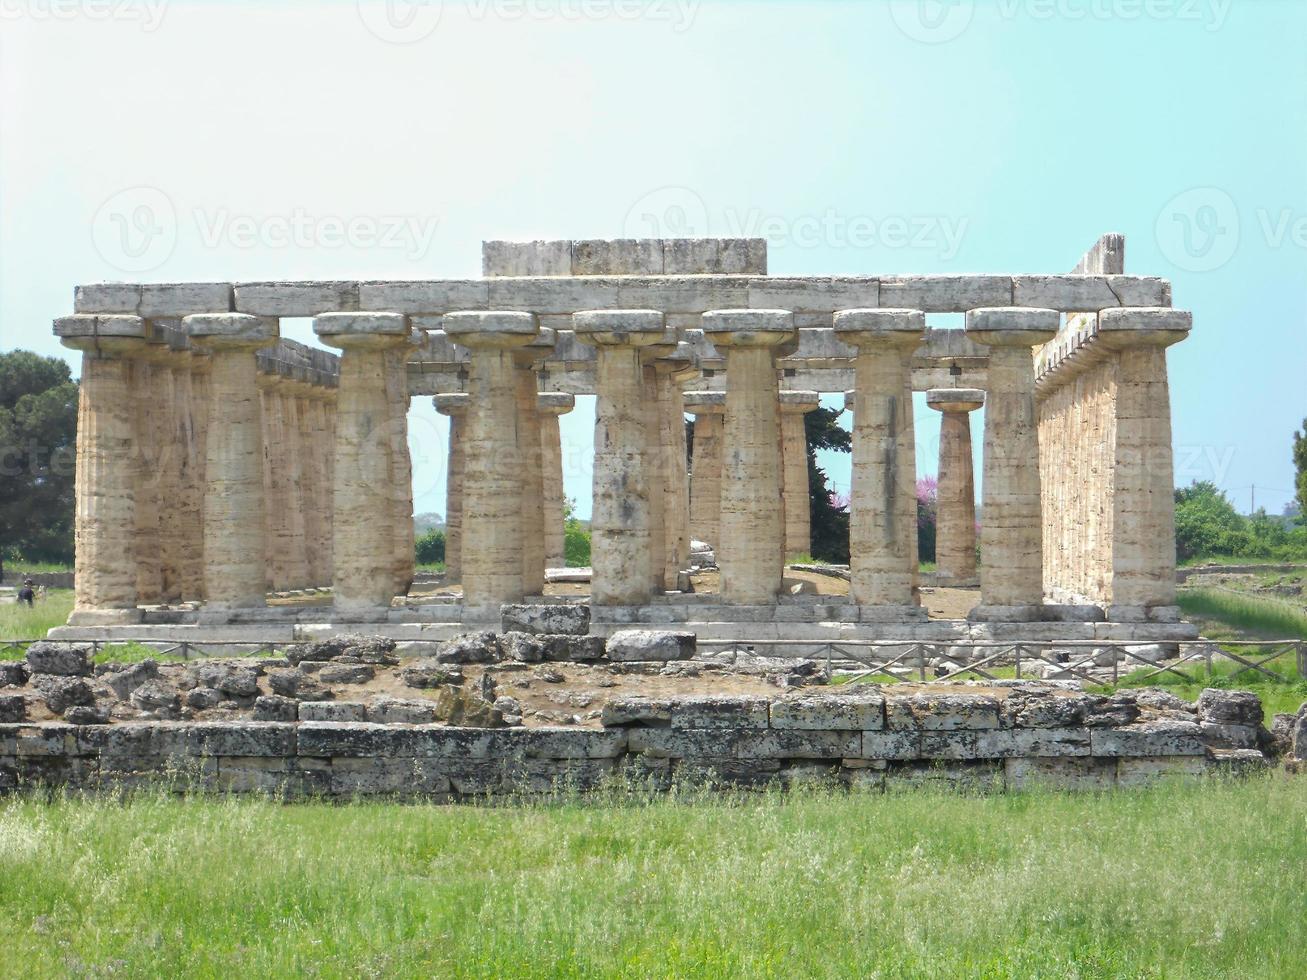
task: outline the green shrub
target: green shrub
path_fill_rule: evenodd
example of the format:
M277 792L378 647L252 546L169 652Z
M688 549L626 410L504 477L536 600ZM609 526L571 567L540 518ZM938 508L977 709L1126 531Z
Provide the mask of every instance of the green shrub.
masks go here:
M445 563L446 557L446 539L444 530L430 529L416 540L415 548L416 556L417 565L433 565Z

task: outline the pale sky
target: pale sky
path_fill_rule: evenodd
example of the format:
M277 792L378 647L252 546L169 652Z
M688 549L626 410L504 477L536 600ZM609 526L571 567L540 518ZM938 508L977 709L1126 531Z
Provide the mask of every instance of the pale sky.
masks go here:
M1303 380L1307 359L1307 5L1293 0L1043 0L755 3L702 0L475 0L465 3L206 3L171 0L0 0L0 346L68 356L50 336L50 320L70 311L77 282L477 276L481 239L757 234L769 238L772 273L1066 272L1102 232L1127 234L1127 272L1172 278L1176 306L1195 311L1194 335L1171 352L1177 483L1213 478L1245 509L1251 495L1277 513L1292 495L1291 434L1307 414ZM445 423L422 398L410 413L417 511L444 511ZM583 398L564 424L567 489L588 515L592 401ZM938 419L918 403L918 472L934 473ZM849 484L847 457L826 461L840 490ZM283 335L311 342L307 321L283 321Z

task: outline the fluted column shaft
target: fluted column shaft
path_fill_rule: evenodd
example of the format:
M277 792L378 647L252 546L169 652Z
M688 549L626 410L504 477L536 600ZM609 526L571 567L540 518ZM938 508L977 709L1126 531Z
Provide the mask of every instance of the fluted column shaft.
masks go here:
M277 321L237 313L188 316L184 322L192 340L210 351L204 509L204 576L207 611L213 612L265 605L266 567L264 520L266 507L263 465L263 437L255 352L277 342Z
M469 396L461 393L435 395L434 402L437 411L449 417L448 451L446 480L445 547L446 582L462 582L462 519L465 458L466 424Z
M939 447L936 536L936 556L937 580L940 585L970 583L976 578L974 470L970 422L970 413L983 405L985 392L973 389L937 389L927 392L927 404L941 413L941 430Z
M333 584L335 609L346 615L372 619L384 615L396 593L396 528L393 481L394 398L389 384L393 372L391 351L408 343L408 318L398 314L368 313L329 313L315 318L314 329L325 342L341 349L339 387L337 393L333 511Z
M389 425L387 442L391 463L390 500L393 508L394 588L397 595L406 595L412 583L415 569L415 528L413 518L412 461L408 441L408 413L410 402L408 386L407 356L416 339L411 335L407 345L388 350L386 356L386 390L392 413Z
M82 315L56 319L54 329L64 345L82 352L76 455L75 566L75 602L69 625L138 622L137 598L135 492L140 458L134 423L135 414L131 387L133 358L143 355L148 328L144 321L134 316L101 317Z
M462 573L465 618L496 619L501 604L520 601L525 594L523 548L523 455L518 430L516 349L526 345L539 334L538 320L530 313L458 313L446 315L444 327L453 341L471 350L463 504Z
M560 416L572 410L575 398L567 393L547 392L540 395L539 404L543 482L545 563L547 568L564 567L566 563L564 522L565 502L560 425Z
M983 456L983 512L981 534L981 604L971 615L978 619L1038 619L1043 598L1041 489L1038 432L1034 400L1035 379L1032 347L1054 337L1061 317L1053 310L997 308L968 311L966 325L967 336L989 347Z
M894 607L905 614L915 604L913 588L916 577L916 528L915 459L910 392L911 356L924 337L925 321L921 311L886 309L841 311L835 315L835 327L839 338L858 347L855 372L852 500L850 522L851 579L850 594L858 605Z
M725 352L727 376L724 434L725 449L721 489L719 566L721 570L721 595L726 602L741 604L771 604L782 587L784 524L781 480L779 390L775 361L777 348L793 339L793 314L777 310L729 310L704 313L704 329L714 346Z
M725 392L699 392L686 395L687 410L696 416L695 421L690 486L690 524L691 536L716 548L720 546L720 503L723 456Z
M519 474L522 536L521 557L523 565L522 587L527 596L541 595L544 590L546 560L545 529L546 524L543 467L543 453L540 436L539 392L536 365L554 347L555 335L553 329L545 329L529 344L516 349L514 379L517 416L515 431L522 468Z
M781 392L781 443L783 472L782 491L785 519L784 553L786 558L811 554L811 521L807 443L805 419L807 413L819 407L817 392L801 391Z
M592 602L598 605L635 605L647 603L653 591L651 554L655 540L651 535L653 497L662 495L651 478L646 420L653 410L646 402L646 386L641 350L664 339L664 317L658 311L582 311L572 317L578 340L597 346L592 532Z

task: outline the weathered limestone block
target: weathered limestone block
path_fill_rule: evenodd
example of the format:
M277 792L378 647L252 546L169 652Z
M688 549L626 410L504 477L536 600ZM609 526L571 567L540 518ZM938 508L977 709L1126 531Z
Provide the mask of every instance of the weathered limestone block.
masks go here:
M25 662L19 661L1 661L0 666L0 688L13 686L18 687L25 685L28 681L29 671Z
M733 604L756 605L771 604L782 587L784 532L780 446L779 393L775 361L781 348L796 339L792 313L784 310L724 310L707 311L702 318L706 337L727 356L727 388L724 430L725 451L722 477L718 553L723 601Z
M567 276L572 274L572 242L568 240L538 241L521 242L493 240L482 242L482 274L486 277L509 276Z
M644 374L641 362L641 349L666 341L663 313L652 310L579 311L573 318L577 339L599 348L596 369L596 413L592 532L592 602L596 605L639 605L648 601L653 590L649 570L654 541L652 525L655 487L649 476L657 470L648 457L646 422L649 407L644 404Z
M1085 756L1090 755L1091 739L1089 728L1030 728L1026 729L1005 729L977 732L975 736L975 758L987 758Z
M678 697L672 700L671 725L672 729L764 729L769 727L769 699L760 696L740 695L736 696L690 696Z
M605 727L634 725L649 726L665 726L670 725L672 713L672 698L658 699L627 696L614 698L605 702L602 709L601 722Z
M1215 689L1209 688L1201 692L1197 704L1197 715L1200 722L1235 725L1260 726L1264 719L1263 707L1257 695L1249 691Z
M1032 347L1055 336L1061 317L1052 309L993 308L969 310L966 319L966 336L990 348L984 442L982 552L985 558L981 573L981 605L971 614L974 619L1039 619L1043 596L1043 554L1038 432L1034 400L1035 379Z
M298 707L298 717L301 722L359 722L364 721L367 713L364 704L355 702L311 701L300 701Z
M509 604L501 608L501 623L504 632L521 632L533 634L566 634L583 636L588 634L590 625L590 606L579 604L548 603L533 605Z
M905 615L924 616L915 606L913 590L916 574L915 440L913 434L910 371L910 357L925 335L924 314L916 309L842 310L834 315L835 334L859 349L856 361L857 386L855 390L853 484L850 521L851 555L850 594L857 605L897 607Z
M436 705L432 701L417 699L405 699L383 696L373 697L366 707L366 721L384 724L429 724L435 720Z
M735 756L744 759L837 759L854 756L861 751L863 733L851 730L821 730L785 729L742 733L735 743Z
M998 699L987 695L962 695L921 693L906 697L886 696L886 728L893 730L905 730L942 731L995 729L1000 727L999 713L1000 703Z
M628 737L624 731L603 731L562 728L538 728L529 730L525 733L525 753L528 758L559 759L615 759L625 753Z
M1005 760L1005 780L1009 789L1021 789L1041 787L1076 790L1100 790L1114 787L1116 779L1116 760L1095 758L1084 756L1009 758Z
M379 618L391 604L396 591L395 515L393 446L397 433L395 397L388 387L389 366L388 351L404 348L409 342L410 330L407 318L401 314L331 312L315 317L314 331L326 344L342 349L336 407L333 502L333 606L345 618Z
M1203 755L1205 750L1200 727L1196 722L1165 720L1167 721L1142 722L1125 727L1095 728L1091 730L1091 749L1093 755L1103 757L1115 756L1126 757Z
M976 551L974 465L969 414L984 405L984 392L976 389L932 389L927 392L927 406L942 413L938 468L938 507L936 549L937 579L941 584L973 581L976 577Z
M724 418L726 399L725 391L691 392L684 396L685 411L695 416L693 453L690 488L690 531L693 539L718 547L720 539L720 510L724 444Z
M920 758L922 754L922 732L915 730L890 731L892 730L876 731L863 731L863 741L860 758L887 761L900 761Z
M76 452L75 603L69 625L94 625L138 622L137 597L135 493L141 458L133 422L133 404L131 395L132 359L143 354L150 329L145 321L135 316L78 315L55 320L54 331L63 345L82 352Z
M27 717L27 705L26 698L21 695L0 695L0 724L22 723Z
M834 695L805 695L772 701L770 708L770 727L779 730L843 730L874 731L884 728L885 698L877 694Z
M1194 754L1185 756L1117 758L1116 787L1121 788L1130 788L1149 785L1163 779L1202 776L1208 771L1208 760L1200 755Z
M694 657L697 637L693 632L664 630L629 629L616 631L609 635L606 642L607 655L610 660L618 662L663 661L688 660Z
M1033 693L1013 692L1001 703L1001 720L1004 727L1021 728L1052 728L1075 727L1086 724L1093 705L1093 699L1086 695L1070 695L1048 692Z
M646 727L634 727L627 730L628 752L644 754L654 758L668 758L729 759L734 758L736 745L742 733L736 728L727 728L692 730L674 730L670 728Z
M516 351L531 343L541 332L536 317L528 313L468 312L446 315L445 330L453 340L471 351L470 402L465 463L462 555L465 616L497 620L501 603L519 601L526 593L523 553L526 531L523 525L522 477L529 460L523 458L518 433L518 399L515 375Z
M39 674L69 676L90 676L92 672L91 649L90 645L60 643L45 641L40 641L29 645L25 658L27 672L33 675ZM22 681L9 681L13 683L22 683Z
M560 568L566 566L564 522L566 504L564 490L563 460L559 418L574 409L575 397L567 392L541 392L538 401L538 411L540 419L541 461L543 491L545 568Z

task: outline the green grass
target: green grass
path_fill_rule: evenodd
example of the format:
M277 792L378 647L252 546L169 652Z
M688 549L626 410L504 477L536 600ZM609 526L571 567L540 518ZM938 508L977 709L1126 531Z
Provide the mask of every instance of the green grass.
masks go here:
M39 639L44 637L49 629L64 625L73 606L73 591L68 589L49 589L44 598L30 608L23 604L0 604L0 640L25 639Z
M1178 602L1185 616L1216 620L1244 634L1279 639L1294 638L1307 639L1307 613L1287 602L1281 600L1238 594L1217 589L1196 587L1179 589Z
M1009 977L1284 977L1305 975L1307 780L1273 776L1240 783L1217 781L1079 796L1038 790L984 798L925 790L877 795L817 790L778 794L542 804L492 808L384 804L282 805L260 799L140 797L128 801L16 798L0 804L0 914L6 923L0 975L38 977L74 974L137 976L747 977L960 976Z
M5 585L14 585L21 582L21 576L29 574L56 573L73 573L73 566L49 562L40 562L24 560L16 562L4 562Z

